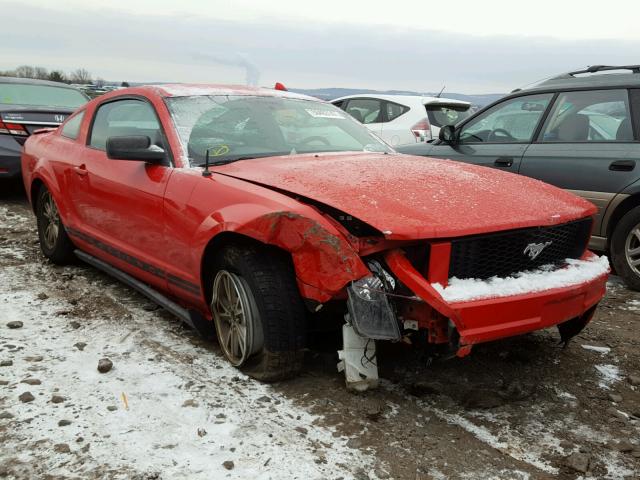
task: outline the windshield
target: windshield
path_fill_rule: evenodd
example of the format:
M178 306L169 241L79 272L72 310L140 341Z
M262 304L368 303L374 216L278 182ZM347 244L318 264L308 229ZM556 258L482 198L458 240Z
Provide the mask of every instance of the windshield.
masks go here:
M191 96L166 98L166 102L170 111L184 150L192 166L204 164L207 149L212 163L222 163L241 159L302 153L355 151L392 152L391 148L380 140L366 128L332 105L315 101L266 96Z
M71 109L75 109L87 102L87 98L79 91L72 88L68 88L43 85L30 84L0 83L0 103L12 105L41 106L62 107Z

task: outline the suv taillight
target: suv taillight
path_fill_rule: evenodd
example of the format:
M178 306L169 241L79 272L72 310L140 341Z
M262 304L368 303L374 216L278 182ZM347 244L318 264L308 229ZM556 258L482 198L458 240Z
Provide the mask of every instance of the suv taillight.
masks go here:
M22 124L18 124L0 121L0 134L7 134L19 136L28 136L28 132Z
M416 142L425 142L432 139L431 127L429 121L427 117L426 117L421 120L411 127L411 131L416 138Z

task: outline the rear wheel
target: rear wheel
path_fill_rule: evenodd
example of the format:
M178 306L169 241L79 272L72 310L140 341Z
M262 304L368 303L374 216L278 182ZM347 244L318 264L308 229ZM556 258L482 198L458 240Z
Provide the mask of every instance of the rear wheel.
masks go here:
M611 246L611 254L613 264L617 273L621 275L630 288L640 291L640 207L636 207L623 216L616 226L612 237Z
M297 287L291 261L287 254L276 249L249 245L226 247L215 256L211 308L219 343L225 356L229 362L254 378L264 381L278 381L295 375L301 370L305 343L305 309Z
M62 265L70 263L75 260L74 247L66 232L61 220L57 206L50 192L46 187L42 187L38 193L36 207L37 228L39 237L39 241L42 252L49 260L56 264Z

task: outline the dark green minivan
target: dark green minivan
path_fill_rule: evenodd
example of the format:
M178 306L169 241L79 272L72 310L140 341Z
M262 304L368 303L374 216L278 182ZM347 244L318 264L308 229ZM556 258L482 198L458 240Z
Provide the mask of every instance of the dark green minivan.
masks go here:
M633 289L640 290L640 65L626 66L595 66L561 75L526 89L515 91L456 125L441 128L439 141L397 148L403 153L456 160L495 168L532 177L571 191L593 202L598 208L590 246L593 250L609 252L615 269Z

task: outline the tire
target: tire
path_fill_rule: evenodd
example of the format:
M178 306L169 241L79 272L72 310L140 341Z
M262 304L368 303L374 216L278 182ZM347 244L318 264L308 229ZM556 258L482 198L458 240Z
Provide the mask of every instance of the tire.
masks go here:
M617 224L613 233L611 243L611 254L613 266L618 274L623 277L628 287L636 291L640 291L640 207L636 207L625 214ZM637 265L632 265L637 261Z
M57 207L54 200L49 191L46 187L42 187L37 194L36 213L37 227L40 246L45 257L49 259L52 263L59 265L65 265L75 262L75 257L74 252L75 248L68 235L60 218Z
M306 311L295 280L293 266L288 254L274 248L249 245L224 247L214 257L211 310L219 342L225 356L230 363L257 380L271 382L293 377L299 373L302 367L306 336ZM230 314L231 304L238 305L243 309L241 314L237 308Z

